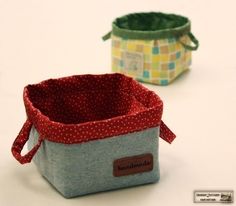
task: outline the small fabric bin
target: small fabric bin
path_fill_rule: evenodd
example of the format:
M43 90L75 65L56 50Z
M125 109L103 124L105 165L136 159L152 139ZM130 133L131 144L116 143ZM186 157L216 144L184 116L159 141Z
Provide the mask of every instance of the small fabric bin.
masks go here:
M180 15L150 12L148 13L135 13L126 15L115 19L112 24L112 31L103 37L104 40L111 38L112 40L112 70L133 77L139 81L161 85L166 85L173 81L177 77L189 68L191 64L191 51L198 49L198 41L191 32L190 25L190 20L187 18ZM192 47L191 42L195 43Z
M68 198L86 194L155 182L159 180L158 147L158 135L171 144L175 136L161 120L163 108L163 104L161 100L154 92L150 91L134 80L121 74L106 74L102 75L81 75L55 79L50 79L37 84L25 86L23 97L27 115L27 120L13 144L12 151L15 158L22 164L31 162L32 158L41 174L65 197ZM29 152L23 156L21 152L26 142L28 142Z

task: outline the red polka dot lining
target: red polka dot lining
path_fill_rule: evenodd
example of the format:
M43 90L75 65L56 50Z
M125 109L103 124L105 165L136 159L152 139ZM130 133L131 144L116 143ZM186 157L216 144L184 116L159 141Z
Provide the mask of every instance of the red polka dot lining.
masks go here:
M150 91L134 80L121 74L107 74L103 75L79 75L56 79L49 79L38 84L30 85L25 87L23 96L28 119L35 127L39 133L42 139L46 139L50 141L68 144L79 143L128 133L142 130L160 125L163 108L163 104L160 98L154 92Z

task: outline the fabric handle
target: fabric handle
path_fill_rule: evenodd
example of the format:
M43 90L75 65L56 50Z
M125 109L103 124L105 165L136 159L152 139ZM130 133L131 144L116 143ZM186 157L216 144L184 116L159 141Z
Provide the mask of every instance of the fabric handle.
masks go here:
M29 163L30 163L33 157L39 148L43 140L40 136L38 142L27 154L26 154L23 156L22 157L21 152L26 142L28 141L31 128L32 128L32 123L27 119L18 135L15 140L13 144L11 149L12 153L16 160L22 164Z
M163 121L161 121L160 128L160 137L164 140L169 143L173 143L172 142L176 137L176 135L167 127Z
M195 36L190 32L187 34L191 41L192 42L194 43L194 46L188 45L183 42L182 42L180 38L178 40L183 46L184 48L188 50L193 51L197 50L199 46L199 42Z
M111 38L111 31L109 32L102 37L103 41L105 41Z

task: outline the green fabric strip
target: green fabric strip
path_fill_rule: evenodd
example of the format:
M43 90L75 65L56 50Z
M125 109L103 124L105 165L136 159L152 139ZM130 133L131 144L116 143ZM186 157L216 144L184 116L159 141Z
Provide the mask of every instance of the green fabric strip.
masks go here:
M134 39L151 40L158 39L171 38L175 37L179 37L186 34L190 32L190 22L189 24L179 28L172 29L168 29L157 31L143 31L133 30L121 29L118 27L113 23L112 32L115 35L123 38Z
M102 38L104 41L110 39L111 37L111 32L108 32L107 34L102 37Z

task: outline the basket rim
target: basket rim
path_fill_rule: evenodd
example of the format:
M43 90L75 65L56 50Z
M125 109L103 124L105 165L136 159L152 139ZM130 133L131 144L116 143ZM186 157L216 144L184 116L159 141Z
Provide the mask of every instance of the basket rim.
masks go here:
M112 34L126 39L135 39L152 40L156 39L173 38L178 38L189 33L191 30L191 24L190 20L186 17L181 15L164 13L160 12L141 12L139 13L132 13L116 18L112 23ZM119 22L124 21L122 22L128 23L128 19L131 17L135 17L140 15L145 16L153 15L163 19L165 18L178 21L182 21L182 25L176 26L172 28L168 28L152 30L142 30L126 28L122 28L119 24Z
M135 88L138 88L149 97L152 105L148 108L143 111L132 114L126 114L102 120L91 121L74 124L66 124L62 122L53 121L47 116L38 108L35 107L29 96L29 88L33 85L28 85L24 88L23 97L26 111L28 119L31 121L41 136L50 141L69 144L85 142L91 140L114 136L142 130L160 125L163 109L163 103L159 96L152 91L149 90L136 81L131 78L121 74L115 73L116 74L111 74L93 75L89 74L79 75L75 75L67 77L46 80L34 85L45 85L52 81L66 81L72 78L101 77L112 77L117 76L118 78L122 78L126 81L130 81ZM101 127L106 128L110 131L107 133L89 133L85 130ZM77 134L78 138L69 138L65 139L65 135L67 137L69 132L71 137L76 136ZM119 129L116 129L116 124L121 124ZM130 125L130 121L131 122L136 123ZM127 130L127 124L129 125ZM143 121L146 119L148 121Z

